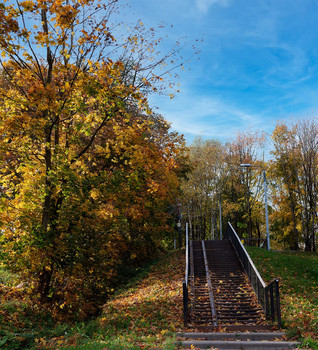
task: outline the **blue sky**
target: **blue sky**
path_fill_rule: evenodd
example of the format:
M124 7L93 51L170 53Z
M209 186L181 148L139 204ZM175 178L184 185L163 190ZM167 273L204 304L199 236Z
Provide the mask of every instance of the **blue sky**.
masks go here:
M128 0L134 10L129 15L131 19L140 18L146 26L152 26L163 21L167 24L167 32L160 33L169 35L165 40L165 47L172 46L174 41L183 36L188 36L189 48L184 50L185 57L190 54L190 44L203 37L200 47L201 53L186 65L188 69L180 73L181 92L172 100L166 96L151 96L151 105L159 107L159 111L172 124L172 128L185 135L187 141L191 142L196 135L205 138L215 138L225 141L234 137L238 131L261 130L271 134L277 122L318 116L318 29L317 25L318 13L318 2L313 0L151 0Z

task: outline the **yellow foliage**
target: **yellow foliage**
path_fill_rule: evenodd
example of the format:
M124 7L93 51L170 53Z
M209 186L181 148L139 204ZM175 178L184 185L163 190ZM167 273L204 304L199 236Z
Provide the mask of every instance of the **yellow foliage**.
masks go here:
M167 208L178 192L178 172L182 166L177 159L183 155L185 146L181 137L171 134L165 121L152 115L146 98L134 84L124 82L126 62L114 61L103 56L98 62L93 54L100 42L111 43L116 39L109 32L107 20L98 20L89 28L79 15L85 15L88 6L98 5L94 10L103 7L89 0L73 1L50 1L39 0L20 2L21 9L6 5L0 26L0 47L3 57L3 69L0 73L0 171L1 178L0 207L1 231L6 240L3 244L8 264L32 281L33 292L46 302L54 293L54 309L57 314L71 315L80 309L83 318L95 308L87 301L95 290L101 290L101 296L108 293L122 261L130 256L136 264L147 258L158 245L162 236L167 234ZM30 16L30 31L22 26L21 14ZM131 45L137 45L141 41L140 36L131 36ZM144 80L144 84L151 88L151 81ZM42 59L43 46L47 54Z

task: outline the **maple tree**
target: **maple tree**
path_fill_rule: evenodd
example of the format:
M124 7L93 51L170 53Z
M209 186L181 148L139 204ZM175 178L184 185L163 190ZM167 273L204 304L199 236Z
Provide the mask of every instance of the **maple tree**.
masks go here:
M169 126L162 117L153 114L148 106L145 92L156 90L155 81L162 82L162 75L155 75L154 70L179 49L174 50L145 66L145 62L152 57L140 52L135 56L122 56L126 49L134 47L142 40L142 31L137 35L131 34L122 45L118 43L111 30L111 16L115 11L117 0L104 2L89 0L71 1L47 0L36 0L0 4L0 47L2 54L1 66L0 109L0 167L2 192L0 197L1 243L6 260L13 270L23 272L43 302L51 301L60 309L70 313L76 312L84 317L95 308L96 296L108 294L119 267L125 261L140 261L149 256L158 245L160 237L168 232L166 208L178 190L178 179L186 162L183 138L169 131Z

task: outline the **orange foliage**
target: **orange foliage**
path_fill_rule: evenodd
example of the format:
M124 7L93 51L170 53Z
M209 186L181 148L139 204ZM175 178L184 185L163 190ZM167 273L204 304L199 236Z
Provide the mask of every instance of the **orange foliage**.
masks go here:
M0 78L0 163L1 185L0 212L2 236L1 241L5 258L10 267L28 279L35 295L44 303L50 302L59 313L84 317L96 310L99 299L106 296L116 280L118 270L123 264L140 262L149 257L158 247L161 239L169 234L167 208L178 191L178 177L187 158L183 156L185 146L182 138L170 132L167 124L162 118L152 115L145 96L140 90L143 85L132 84L128 81L127 62L111 59L104 54L105 47L115 40L108 30L108 19L116 0L103 4L99 1L38 1L19 2L18 7L1 4L0 48L4 57ZM28 15L35 24L31 32L24 27ZM88 22L81 22L85 15Z

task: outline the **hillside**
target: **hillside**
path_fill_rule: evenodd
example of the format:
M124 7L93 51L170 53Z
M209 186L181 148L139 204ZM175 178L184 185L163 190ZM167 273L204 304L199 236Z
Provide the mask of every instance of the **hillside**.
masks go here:
M287 334L292 338L298 339L302 341L303 345L313 349L318 349L318 253L298 252L289 252L267 251L263 249L249 247L248 250L255 264L266 283L277 277L280 278L282 315L283 326L287 329Z
M0 313L0 348L7 349L114 349L174 349L174 333L181 330L183 325L182 312L182 282L184 271L184 251L175 251L164 255L154 263L144 267L130 285L115 293L111 299L106 302L102 314L98 317L89 321L74 324L58 323L54 322L48 313L39 309L29 301L24 299L23 293L18 289L9 285L16 283L15 276L11 275L4 270L0 270L0 296L1 300Z
M2 270L0 272L1 291L0 324L0 346L4 349L95 349L102 350L175 349L174 342L174 333L183 329L182 312L182 284L184 269L184 251L175 251L164 255L155 262L145 267L135 279L127 286L116 292L111 299L107 301L100 316L89 321L74 324L56 323L49 314L37 308L24 299L23 293L9 284L16 282L15 277ZM291 339L301 340L304 347L318 350L318 255L311 253L296 253L268 251L256 248L247 248L250 254L266 283L276 277L280 277L283 326Z

